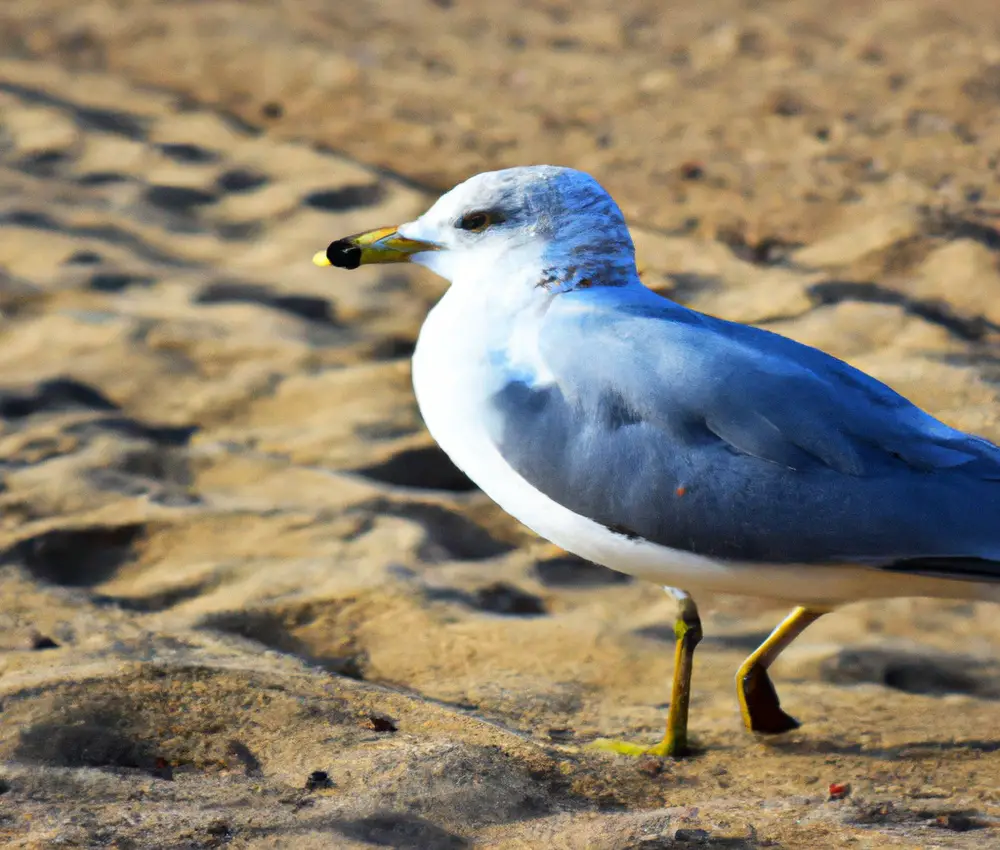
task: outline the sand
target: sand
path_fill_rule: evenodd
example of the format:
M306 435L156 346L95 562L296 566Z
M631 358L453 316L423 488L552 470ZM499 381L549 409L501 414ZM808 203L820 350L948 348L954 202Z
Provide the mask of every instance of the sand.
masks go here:
M800 731L758 740L741 729L731 678L739 662L786 612L760 600L700 597L707 637L698 652L691 726L699 751L689 761L631 760L586 749L600 735L653 743L661 732L672 665L672 602L657 588L572 559L511 521L446 460L424 431L410 389L408 359L422 318L444 284L406 266L339 274L311 267L310 255L344 233L409 219L454 182L485 167L549 161L590 169L614 192L631 220L647 282L688 305L812 342L875 374L949 422L1000 440L1000 231L1000 42L995 2L708 2L665 11L652 0L549 2L133 2L40 0L0 5L0 838L5 847L201 848L460 847L683 848L1000 847L1000 610L995 605L906 599L850 606L816 623L774 667L775 682Z

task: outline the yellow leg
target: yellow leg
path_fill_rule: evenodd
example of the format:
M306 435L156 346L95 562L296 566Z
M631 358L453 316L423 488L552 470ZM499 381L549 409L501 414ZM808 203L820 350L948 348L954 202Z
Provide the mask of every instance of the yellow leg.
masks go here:
M767 670L785 648L813 622L827 611L797 607L781 622L764 642L740 667L736 675L737 694L744 723L748 731L769 734L777 734L797 728L801 724L781 709L778 696L768 675Z
M599 739L592 744L595 748L631 756L683 757L689 752L687 731L694 652L703 635L699 613L693 599L686 592L672 588L666 588L667 592L674 596L679 604L679 611L674 628L676 638L675 651L675 664L671 696L664 738L654 746L646 747L622 741Z

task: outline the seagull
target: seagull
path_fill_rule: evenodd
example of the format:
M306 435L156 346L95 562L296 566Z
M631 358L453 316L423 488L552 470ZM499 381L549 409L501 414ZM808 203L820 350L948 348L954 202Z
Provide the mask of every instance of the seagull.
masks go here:
M800 724L783 710L767 671L781 652L817 618L851 601L906 596L1000 601L1000 447L945 425L882 383L827 353L771 332L696 312L651 291L639 279L631 236L619 206L591 175L567 167L528 166L478 174L450 190L415 221L337 239L313 258L316 265L343 268L408 261L424 266L451 283L422 326L411 364L415 396L429 432L453 461L500 507L545 539L585 559L663 586L677 600L675 669L665 735L654 747L602 739L596 745L622 754L679 757L688 754L688 714L694 653L703 631L692 591L719 592L769 598L795 607L736 672L737 695L744 726L753 733L780 734Z

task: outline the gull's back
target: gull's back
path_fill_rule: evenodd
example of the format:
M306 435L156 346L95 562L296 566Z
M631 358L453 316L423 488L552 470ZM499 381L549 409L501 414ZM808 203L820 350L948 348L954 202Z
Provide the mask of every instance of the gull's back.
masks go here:
M986 440L951 429L871 377L818 350L768 332L697 314L632 283L624 287L584 289L555 295L539 327L539 354L546 378L514 375L491 400L496 415L493 438L505 460L522 476L550 498L617 531L666 546L720 559L744 562L831 564L853 562L960 578L1000 581L1000 449Z

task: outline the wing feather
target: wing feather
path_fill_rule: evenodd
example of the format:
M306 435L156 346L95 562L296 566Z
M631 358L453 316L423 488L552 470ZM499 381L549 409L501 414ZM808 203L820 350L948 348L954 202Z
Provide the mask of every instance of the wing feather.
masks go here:
M863 563L876 567L935 557L936 568L954 558L1000 559L1000 448L946 426L881 383L823 352L756 328L724 322L689 311L646 290L615 291L612 298L597 288L555 296L538 329L539 379L520 374L493 396L492 436L501 453L518 473L555 501L610 528L625 528L662 545L726 559L778 563Z
M616 310L605 300L586 305L573 304L574 292L556 300L545 321L542 335L543 355L563 386L580 388L595 376L595 369L566 355L573 349L564 343L574 335L582 335L588 344L605 353L594 365L603 386L615 386L630 404L667 420L681 416L702 420L706 428L734 450L800 471L818 463L846 475L871 475L905 466L921 471L964 468L969 475L1000 481L1000 449L982 438L969 436L940 422L880 382L828 354L767 331L694 314L701 321L691 321L682 308L656 296L661 305L641 304L646 309Z

